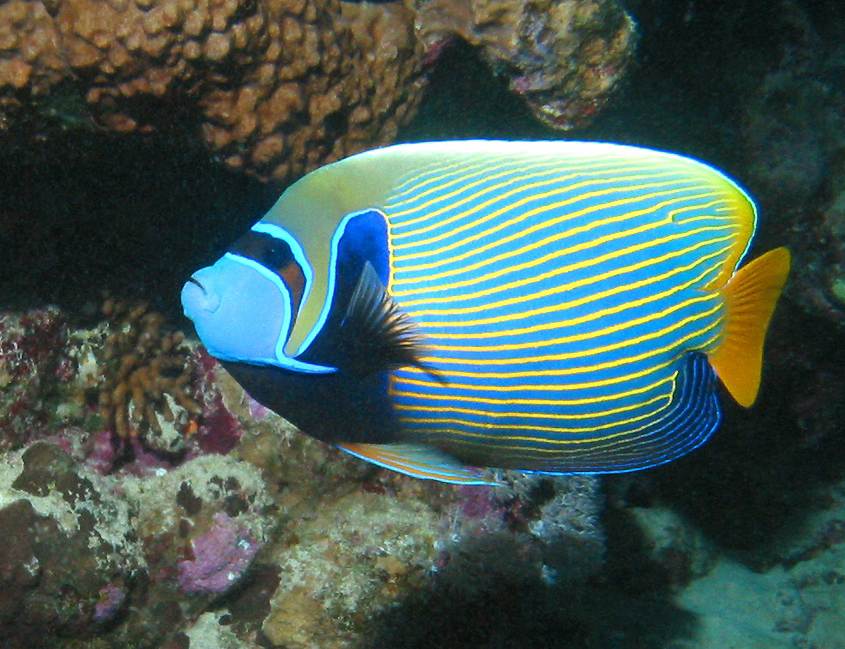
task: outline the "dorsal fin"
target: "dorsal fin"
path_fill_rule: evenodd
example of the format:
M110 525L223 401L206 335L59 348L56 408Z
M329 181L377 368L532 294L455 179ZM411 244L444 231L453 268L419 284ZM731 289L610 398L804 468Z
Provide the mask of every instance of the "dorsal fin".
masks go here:
M716 348L708 354L709 360L716 373L731 395L741 406L750 407L756 398L760 383L763 347L767 329L776 304L787 278L790 266L790 254L787 248L782 247L770 251L739 269L723 289L726 308L725 326L722 340Z
M436 374L419 360L418 347L421 341L414 324L390 297L372 265L365 261L356 286L350 298L343 321L340 326L340 358L337 363L340 369L360 374L411 365L422 368L437 378Z

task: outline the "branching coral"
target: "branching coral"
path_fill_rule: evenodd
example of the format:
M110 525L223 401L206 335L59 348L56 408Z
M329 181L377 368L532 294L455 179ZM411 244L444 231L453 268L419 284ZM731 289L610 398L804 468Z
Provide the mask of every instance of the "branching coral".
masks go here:
M121 438L144 437L145 445L160 451L174 453L184 449L184 433L195 430L202 407L189 393L193 369L188 348L183 345L184 335L179 331L168 332L163 327L165 316L149 309L146 303L137 304L109 299L103 303L102 313L113 322L116 330L108 336L103 347L104 383L100 386L99 407L103 422Z

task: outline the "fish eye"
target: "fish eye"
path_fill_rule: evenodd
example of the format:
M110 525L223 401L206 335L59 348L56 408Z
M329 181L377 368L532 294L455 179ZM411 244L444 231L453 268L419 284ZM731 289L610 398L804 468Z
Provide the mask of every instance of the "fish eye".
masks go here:
M229 252L254 260L274 272L278 271L294 261L294 256L290 246L287 242L264 233L248 232L240 238L230 247Z
M261 257L261 263L265 266L272 269L278 269L283 268L289 264L294 258L289 245L285 242L273 239L271 239L269 243L265 243L265 248Z

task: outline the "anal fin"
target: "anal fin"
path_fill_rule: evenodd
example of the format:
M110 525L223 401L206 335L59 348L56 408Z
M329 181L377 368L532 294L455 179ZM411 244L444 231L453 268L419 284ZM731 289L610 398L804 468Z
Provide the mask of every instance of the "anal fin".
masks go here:
M708 354L710 363L732 397L742 406L750 407L756 399L760 383L764 339L776 304L787 278L790 266L790 254L787 248L781 247L768 252L740 268L728 282L723 291L726 309L726 314L723 337L718 346Z
M382 467L417 478L434 480L447 483L466 485L499 485L495 480L484 478L481 469L465 466L456 459L436 448L420 444L391 443L385 444L337 443L337 447L354 456Z

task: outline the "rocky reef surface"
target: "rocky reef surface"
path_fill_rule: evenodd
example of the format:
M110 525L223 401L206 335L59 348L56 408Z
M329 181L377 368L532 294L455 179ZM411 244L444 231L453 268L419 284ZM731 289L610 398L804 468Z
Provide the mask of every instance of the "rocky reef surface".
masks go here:
M542 479L513 474L502 488L453 488L386 474L306 437L249 398L218 364L146 305L107 299L83 327L54 307L1 315L0 369L3 373L0 473L0 526L7 541L0 548L0 646L181 647L366 647L373 623L414 593L423 600L441 584L472 597L509 577L548 585L586 583L604 564L605 540L600 518L604 498L594 478Z

